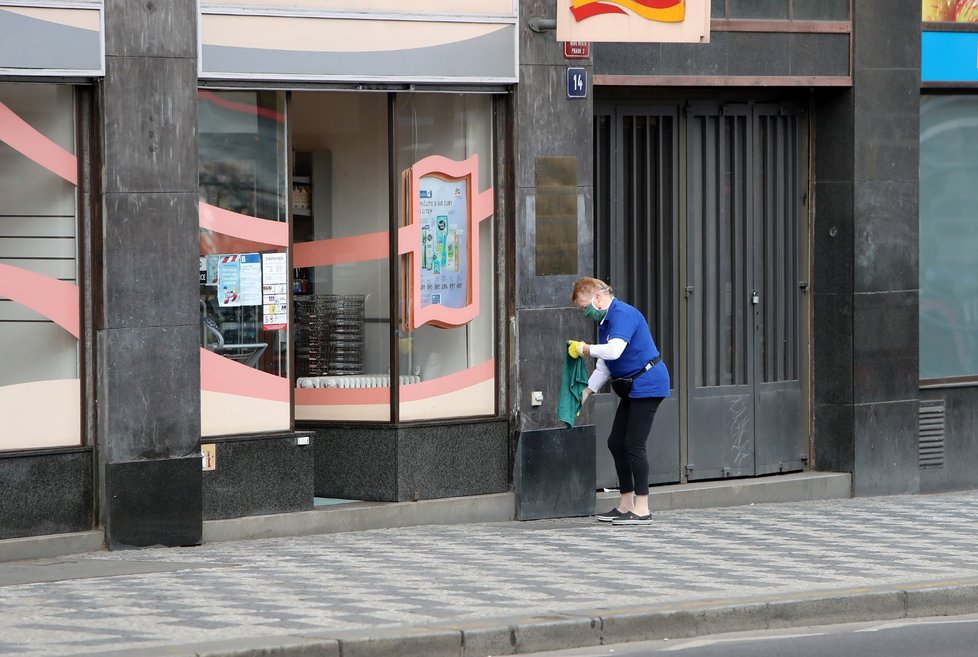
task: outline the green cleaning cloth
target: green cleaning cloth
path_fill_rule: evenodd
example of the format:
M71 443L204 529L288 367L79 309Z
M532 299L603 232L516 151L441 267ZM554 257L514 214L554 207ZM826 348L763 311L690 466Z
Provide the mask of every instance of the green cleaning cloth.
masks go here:
M564 360L558 405L558 419L566 423L569 427L573 427L582 406L582 394L588 383L588 374L583 357L573 359L564 348Z

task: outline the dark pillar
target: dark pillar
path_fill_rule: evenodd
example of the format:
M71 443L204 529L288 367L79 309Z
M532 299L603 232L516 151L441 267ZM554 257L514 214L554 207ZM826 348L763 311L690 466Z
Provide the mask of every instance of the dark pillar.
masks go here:
M102 91L104 182L102 205L101 306L96 314L97 438L101 518L109 547L198 544L201 538L201 466L198 454L200 417L199 336L197 301L197 160L196 37L197 3L193 0L105 0L106 74Z
M592 72L591 60L565 60L562 43L556 41L555 31L533 32L526 23L534 17L555 19L555 3L541 0L522 0L520 4L520 83L517 90L516 241L517 396L520 430L547 429L565 426L556 417L564 341L571 338L592 340L594 325L571 307L570 296L574 282L581 276L594 274L592 201L593 195L592 154L593 90L589 79L586 99L567 99L566 75L568 66L583 67ZM576 186L571 182L571 212L577 215L567 218L567 176L576 176ZM543 405L531 407L531 391L543 391ZM539 180L546 188L536 188Z
M918 361L918 196L920 52L920 5L913 3L896 3L886 0L862 0L854 5L854 89L822 104L816 127L820 134L816 148L815 296L815 375L816 467L852 470L856 495L918 492L917 439L919 386ZM845 150L851 145L851 161Z

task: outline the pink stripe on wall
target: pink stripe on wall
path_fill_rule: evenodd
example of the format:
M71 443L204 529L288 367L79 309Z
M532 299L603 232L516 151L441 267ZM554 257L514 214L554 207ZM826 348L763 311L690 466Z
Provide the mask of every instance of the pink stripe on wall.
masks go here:
M80 302L78 286L55 278L8 265L0 264L0 297L6 297L19 304L28 308L51 320L63 328L76 338L80 337Z
M293 254L293 267L308 267L325 266L387 258L389 251L389 234L386 230L374 233L295 244Z
M201 389L208 391L275 401L288 402L290 398L290 385L288 379L264 372L229 359L202 348L200 354Z
M414 384L402 385L400 392L400 401L416 401L430 398L453 392L479 384L494 378L495 374L495 360L491 359L460 372Z
M41 166L77 186L77 161L75 156L59 146L39 132L18 116L0 101L0 140Z
M226 210L200 201L199 208L199 223L200 227L222 234L264 244L287 247L289 239L288 223L257 218Z

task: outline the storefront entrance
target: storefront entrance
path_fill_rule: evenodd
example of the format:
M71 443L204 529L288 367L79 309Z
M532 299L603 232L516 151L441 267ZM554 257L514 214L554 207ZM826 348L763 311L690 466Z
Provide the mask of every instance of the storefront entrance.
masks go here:
M629 104L598 106L595 121L595 186L596 274L612 283L619 296L644 312L673 375L674 394L656 419L649 450L654 483L750 476L801 470L807 460L802 355L806 339L802 321L807 278L803 273L802 246L807 214L804 187L804 123L801 109L783 104L684 103L658 106ZM610 427L610 412L597 416L599 450ZM599 475L599 483L615 478L613 471Z

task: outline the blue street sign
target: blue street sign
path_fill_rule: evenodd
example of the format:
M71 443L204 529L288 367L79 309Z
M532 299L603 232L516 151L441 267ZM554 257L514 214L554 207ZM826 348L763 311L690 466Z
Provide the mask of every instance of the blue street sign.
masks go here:
M587 69L580 67L567 67L567 94L568 98L587 98L588 80Z

